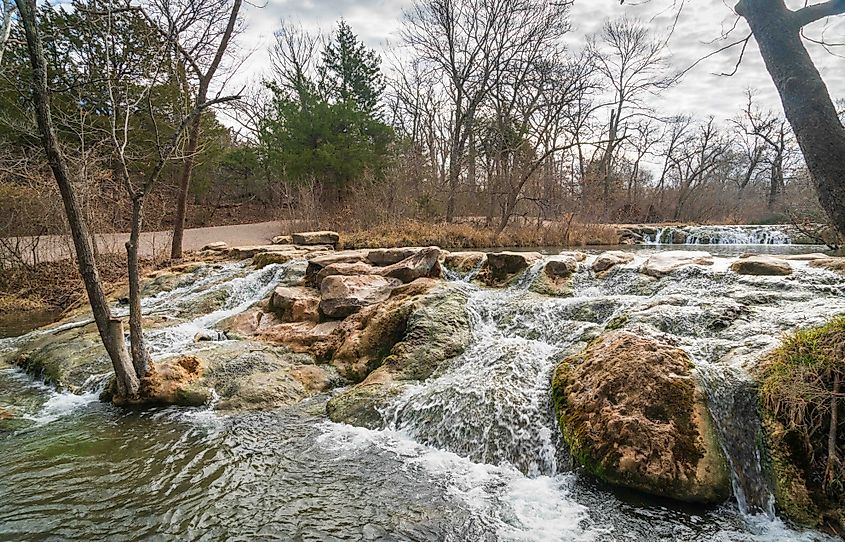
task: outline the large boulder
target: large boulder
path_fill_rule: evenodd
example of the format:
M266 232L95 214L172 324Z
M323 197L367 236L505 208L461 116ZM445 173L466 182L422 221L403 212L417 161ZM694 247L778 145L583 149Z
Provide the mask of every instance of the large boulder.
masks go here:
M339 240L339 234L332 231L317 231L313 232L304 232L291 234L294 244L306 246L317 245L329 245L336 246Z
M617 251L608 251L597 256L592 265L592 270L598 274L603 274L605 273L614 267L627 264L634 260L634 256L631 252Z
M430 247L420 250L412 256L392 265L382 268L379 273L386 277L395 278L406 284L410 283L420 278L429 277L436 277L440 275L440 269L439 260L441 252L439 248L435 247Z
M643 264L640 269L640 272L646 275L658 278L668 275L675 271L684 267L693 266L712 266L714 262L712 255L704 251L663 251L651 255Z
M301 287L279 287L274 290L270 300L270 308L280 317L282 321L289 322L311 321L315 322L319 320L319 312L318 308L320 300L317 292L313 289Z
M808 264L812 267L845 274L845 257L829 257L822 259L814 259Z
M344 318L367 306L383 302L389 298L392 290L402 284L401 280L377 275L341 276L337 275L324 278L320 285L321 301L319 307L322 314L330 318Z
M622 331L612 331L592 344L580 354L564 360L555 372L552 385L553 400L564 438L573 457L594 475L610 483L665 497L691 502L719 502L731 496L730 479L725 459L717 438L702 388L696 377L691 360L684 351L670 345Z
M378 315L358 332L349 336L337 353L332 363L337 366L341 374L353 374L358 378L364 375L364 369L371 371L362 382L331 399L327 406L327 413L333 421L371 428L381 427L383 422L379 411L391 400L410 384L428 379L449 360L461 354L469 344L471 337L469 321L466 311L466 295L456 288L444 287L419 295L392 300L381 307Z
M253 256L253 265L258 268L263 268L273 264L282 264L297 260L304 260L311 252L307 250L300 249L295 247L291 247L286 250L260 252Z
M731 264L730 269L737 274L759 276L786 276L792 274L792 268L790 264L782 259L773 256L763 255L754 255L741 258Z
M373 249L368 252L367 257L367 261L373 265L378 266L389 266L395 264L412 257L423 249L420 247L400 247L398 248L393 248Z
M492 253L487 254L486 260L479 274L479 279L491 286L497 286L505 284L518 274L526 270L533 264L543 258L542 254L535 252L517 252L506 251L502 252Z

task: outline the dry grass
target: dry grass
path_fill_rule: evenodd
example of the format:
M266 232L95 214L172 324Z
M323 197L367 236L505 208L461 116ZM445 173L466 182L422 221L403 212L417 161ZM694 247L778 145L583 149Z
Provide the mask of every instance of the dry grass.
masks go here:
M491 229L467 223L433 223L409 220L369 228L350 231L341 230L341 248L373 248L415 246L438 246L448 249L470 249L504 247L583 246L592 245L614 245L619 243L619 238L615 227L601 224L576 224L548 223L540 227L534 226L511 226L498 236Z
M86 293L75 262L70 259L52 262L45 262L29 267L17 267L0 269L0 314L30 310L46 309L69 310L87 303ZM109 293L127 284L125 255L106 255L99 258L98 267L106 292ZM166 267L170 262L162 258L146 259L141 260L142 273Z

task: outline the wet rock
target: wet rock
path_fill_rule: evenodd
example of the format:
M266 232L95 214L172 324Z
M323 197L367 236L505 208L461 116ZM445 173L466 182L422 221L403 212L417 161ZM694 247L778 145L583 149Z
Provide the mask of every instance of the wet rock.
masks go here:
M362 275L360 276L330 276L325 278L320 285L321 300L319 306L321 313L330 318L344 318L356 312L366 306L375 304L385 301L390 295L391 291L403 283L398 279L385 277L378 275Z
M730 269L737 274L759 276L786 276L792 274L792 269L789 263L782 259L771 256L763 255L755 255L741 258L731 264Z
M422 247L401 247L397 248L374 249L369 251L366 258L369 263L376 266L389 266L400 262L414 256L422 250Z
M214 242L206 245L202 247L201 251L221 252L228 250L228 244L224 242Z
M272 238L272 244L277 245L290 245L294 244L292 236L288 235L280 235Z
M568 294L571 290L570 285L570 277L578 270L578 262L575 257L568 255L558 255L548 260L545 265L542 273L538 275L530 289L535 292L545 295L559 296Z
M286 250L272 251L259 253L253 256L253 265L259 268L263 268L269 265L276 264L282 264L297 260L303 260L309 253L310 251L293 248Z
M711 266L714 262L712 255L710 253L702 251L663 251L652 255L645 261L640 269L641 273L658 278L668 275L675 271L684 267L693 265L700 266Z
M692 362L684 351L670 345L622 331L611 331L581 353L564 360L555 372L552 387L553 399L564 437L574 458L593 474L610 483L665 497L691 502L721 502L730 496L730 479L724 456L716 435L703 390L693 370Z
M435 247L428 247L419 251L414 255L395 264L383 268L379 273L386 277L397 279L406 284L410 283L417 279L427 277L436 277L440 276L440 271L439 260L441 252L439 248Z
M565 256L573 258L578 262L583 262L587 259L588 255L586 253L579 251L566 251L559 254L561 256Z
M307 322L285 323L266 327L255 334L256 338L269 343L284 345L294 352L310 354L320 361L329 361L348 333L349 322L335 320L321 323Z
M466 309L466 295L453 288L446 287L436 289L425 295L399 301L392 309L390 317L382 317L371 331L367 325L358 336L349 338L333 362L344 375L343 365L351 361L360 367L360 359L370 359L369 368L377 367L359 384L331 399L327 406L328 415L333 421L371 428L379 427L383 424L378 410L411 383L425 380L442 368L447 361L461 354L469 344L471 335Z
M229 249L228 254L231 257L235 259L245 259L252 258L257 254L271 252L286 252L295 249L295 247L288 245L249 245L245 246L240 246Z
M75 328L47 333L38 337L10 355L8 361L22 369L35 378L55 387L59 390L78 392L82 390L82 386L91 375L107 373L113 369L100 340L96 325L92 321Z
M177 368L175 378L164 379L170 382L168 394L158 394L164 404L197 405L205 404L213 398L212 389L220 399L214 407L219 410L261 410L289 406L339 383L339 379L330 367L315 365L312 356L293 353L289 349L251 342L236 342L200 352L188 357L183 356L157 363L157 373L162 374L165 367L173 368L182 365L185 359L194 359L195 369L185 371L196 376L186 378Z
M154 364L150 373L141 379L138 397L129 398L114 394L114 384L110 386L109 394L113 403L119 406L140 405L162 405L201 406L209 402L212 396L211 390L203 386L196 386L204 371L203 361L195 355L181 355Z
M835 272L845 274L845 257L829 257L824 259L816 259L810 262L809 265L815 268L824 269Z
M327 245L336 246L339 241L339 234L332 231L317 231L313 232L308 232L294 233L292 237L294 244L306 246L315 245Z
M616 266L628 264L634 260L634 256L631 252L617 251L608 251L599 255L593 263L592 265L592 269L595 273L600 274L604 273Z
M269 306L283 322L319 321L319 312L318 308L320 300L318 293L313 289L302 287L277 287L271 296Z
M319 288L319 283L317 280L317 276L321 270L330 265L344 263L366 263L367 252L362 250L346 250L319 255L309 258L305 274L305 283Z
M444 259L444 264L447 268L460 273L467 273L480 266L486 258L486 254L482 252L472 251L466 251L464 252L452 252L446 255Z
M505 284L515 276L529 268L532 264L542 259L542 255L536 252L507 252L489 253L479 275L480 280L490 286L499 286Z
M224 332L213 330L204 330L194 335L194 342L219 342L228 340L228 338Z

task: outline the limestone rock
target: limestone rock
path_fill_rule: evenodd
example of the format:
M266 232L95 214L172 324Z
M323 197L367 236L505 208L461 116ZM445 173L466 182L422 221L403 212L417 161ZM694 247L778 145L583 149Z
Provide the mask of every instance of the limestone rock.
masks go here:
M269 265L276 264L282 264L297 260L303 260L309 252L297 249L293 249L288 251L278 251L262 252L253 256L253 265L258 268L263 268Z
M319 312L318 308L320 300L317 292L312 289L301 287L279 287L274 290L270 300L270 307L284 322L319 321Z
M428 247L419 251L414 255L397 263L384 268L378 273L384 276L397 279L406 284L410 283L419 278L439 276L440 272L439 260L441 252L439 248L435 247Z
M320 285L321 299L319 306L321 313L330 318L344 318L366 306L382 302L388 299L392 290L403 283L399 280L394 278L388 278L378 275L362 275L358 276L330 276L325 278Z
M529 289L533 291L544 295L559 296L569 294L571 290L570 285L570 279L573 274L577 272L578 266L578 262L574 256L568 255L559 255L551 258L546 262L543 272L539 274Z
M614 267L620 265L624 265L633 261L635 257L632 253L621 251L608 251L599 255L593 263L592 268L593 271L598 274L604 273Z
M294 233L292 237L294 244L307 246L310 245L329 245L336 246L339 240L339 234L332 231L317 231L313 232L308 232Z
M535 252L517 252L503 251L505 252L492 253L488 254L485 262L479 275L480 279L489 285L501 285L507 282L517 274L527 269L534 263L542 259L542 254Z
M640 272L646 275L658 278L665 276L681 268L692 265L701 266L711 266L714 262L712 255L710 253L702 251L662 251L652 255L645 261L640 270Z
M201 251L207 251L218 252L227 251L228 247L227 243L223 242L214 242L206 245L202 247Z
M571 453L588 471L607 482L652 494L689 502L719 502L729 497L731 490L726 461L717 438L704 393L693 370L692 362L684 351L670 345L622 331L611 331L580 354L564 360L556 371L552 385L553 399L563 434Z
M788 262L776 257L765 255L754 255L737 259L730 267L733 272L743 275L766 276L786 276L792 274L792 268Z
M329 265L343 263L357 263L366 261L367 252L362 250L346 250L317 255L309 258L305 274L305 282L319 288L319 282L317 282L317 276L320 271Z
M544 266L544 273L550 277L559 278L567 278L576 272L578 268L578 262L575 257L567 255L561 255L550 258Z
M840 273L845 274L845 257L828 257L824 259L815 259L808 264L812 267L818 268Z
M290 245L294 244L292 236L288 235L279 235L272 238L272 244L277 245Z
M486 258L486 253L477 251L466 251L462 252L452 252L446 255L444 259L444 265L449 269L462 273L467 273L483 264Z
M362 382L331 399L327 406L327 413L333 421L371 428L381 427L382 422L379 409L411 383L426 380L449 360L461 354L469 344L471 336L469 321L466 311L466 294L449 287L434 290L422 296L393 300L380 307L379 315L365 325L361 331L348 337L333 361L343 375L353 371L372 370ZM363 372L356 374L359 379Z
M397 248L372 249L367 253L367 261L373 265L378 266L387 266L395 264L414 256L423 249L420 247L401 247Z
M376 275L381 274L379 269L363 262L357 262L343 263L341 262L328 265L319 271L314 279L314 285L320 285L325 278L329 276L346 276L369 275Z

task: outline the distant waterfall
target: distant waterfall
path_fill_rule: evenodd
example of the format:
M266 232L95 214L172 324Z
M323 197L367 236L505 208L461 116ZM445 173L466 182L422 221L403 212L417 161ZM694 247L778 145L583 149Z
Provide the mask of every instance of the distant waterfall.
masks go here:
M792 244L792 238L788 227L782 226L673 226L658 228L651 231L644 231L642 235L644 244L651 245L786 245Z

